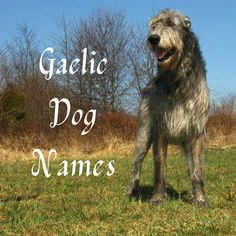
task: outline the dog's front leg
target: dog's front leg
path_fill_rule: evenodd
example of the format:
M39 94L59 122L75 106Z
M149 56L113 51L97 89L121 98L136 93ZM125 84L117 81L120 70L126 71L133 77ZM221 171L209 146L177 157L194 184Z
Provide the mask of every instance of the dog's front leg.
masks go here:
M150 201L151 204L158 204L164 201L165 195L165 175L166 161L167 149L168 143L166 138L164 137L154 137L153 143L154 163L154 183L153 196L151 200Z
M142 165L144 158L150 147L152 142L153 122L153 118L150 111L149 106L149 97L144 97L141 103L139 114L139 118L137 132L136 137L135 152L132 171L131 174L131 184L129 189L129 193L128 193L130 198L134 197L136 198L140 196L139 189L140 177Z
M194 204L199 206L203 206L207 205L204 188L203 174L202 167L203 158L204 144L204 135L201 135L201 136L193 138L193 139L185 143L184 148L185 151L187 156L188 162L189 171L189 176L192 186L193 202Z

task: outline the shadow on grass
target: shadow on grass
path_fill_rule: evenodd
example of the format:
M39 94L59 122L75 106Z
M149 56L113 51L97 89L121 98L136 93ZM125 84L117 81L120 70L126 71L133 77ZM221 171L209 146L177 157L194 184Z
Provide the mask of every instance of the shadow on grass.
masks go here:
M191 200L189 192L187 191L186 190L179 193L169 184L168 183L166 189L167 197L168 199L175 200L181 199L183 201L189 203L191 202ZM149 186L145 185L147 186L140 186L140 197L137 199L141 199L141 201L145 202L150 201L151 197L152 199L153 190L153 186L147 185Z
M4 199L0 199L0 203L4 204L5 203L11 202L12 201L16 201L16 202L28 200L39 198L37 197L40 195L36 194L35 195L31 195L19 196L12 196Z

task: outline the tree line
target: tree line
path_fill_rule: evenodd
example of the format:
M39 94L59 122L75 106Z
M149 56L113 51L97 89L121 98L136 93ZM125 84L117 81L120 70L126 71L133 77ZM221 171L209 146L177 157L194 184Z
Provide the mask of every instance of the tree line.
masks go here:
M78 73L73 74L67 73L63 75L54 75L50 81L45 80L44 76L39 69L39 59L42 52L33 28L26 25L21 26L18 30L0 51L0 126L2 132L22 130L31 130L36 129L45 130L49 130L49 124L52 114L48 104L51 98L56 97L60 98L65 97L69 99L75 109L81 109L88 110L91 108L95 109L99 112L116 111L134 114L137 108L141 90L146 82L154 76L156 72L155 60L149 51L146 46L146 30L129 25L124 14L120 12L102 10L98 10L88 17L68 22L65 17L61 18L54 36L53 44L56 58L65 58L70 63L75 58L82 58L82 49L87 48L88 52L95 51L96 55L95 60L99 61L103 58L107 59L106 71L102 74Z

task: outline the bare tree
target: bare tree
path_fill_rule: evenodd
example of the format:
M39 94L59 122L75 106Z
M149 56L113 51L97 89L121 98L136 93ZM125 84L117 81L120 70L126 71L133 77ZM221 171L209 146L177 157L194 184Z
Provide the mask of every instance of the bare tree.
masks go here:
M102 110L111 110L120 109L121 101L127 93L131 86L131 82L129 74L130 63L128 55L129 47L131 38L130 37L130 33L123 14L116 12L111 13L104 10L99 10L87 19L74 22L72 32L73 41L72 45L74 46L72 53L81 57L81 51L86 47L89 53L94 50L97 54L94 56L95 64L104 58L108 60L105 72L101 75L95 73L93 74L87 73L83 76L78 76L77 80L78 86L77 86L80 96L86 98L90 105L95 104L99 104ZM90 55L88 59L89 61L92 57Z
M56 40L60 55L67 59L70 63L75 57L82 58L82 50L87 47L88 53L87 61L94 58L96 63L106 57L108 61L105 72L101 75L95 73L93 74L87 73L81 76L82 61L80 61L80 67L76 74L72 75L66 74L64 77L60 75L60 79L64 81L64 87L71 96L75 98L80 106L86 108L86 107L97 106L103 110L127 110L131 109L128 103L132 107L137 106L141 93L141 91L147 81L153 78L156 73L155 59L146 46L146 33L141 28L135 29L129 27L123 14L119 12L109 12L105 10L98 10L89 17L68 23L63 16L60 22L59 33ZM93 51L97 52L95 56L89 54Z
M10 78L8 64L6 53L6 50L2 50L1 52L0 50L0 94L1 94ZM1 100L1 95L0 98Z
M24 117L24 123L27 123L29 128L34 127L42 127L42 125L46 126L46 121L49 120L48 102L49 100L48 87L51 83L47 83L43 77L39 70L38 64L40 55L34 33L33 29L26 25L24 25L18 29L18 32L8 41L4 56L4 60L1 60L1 64L0 69L1 77L7 81L7 85L5 89L1 94L3 95L7 90L7 94L12 94L12 99L14 99L14 94L16 94L21 102L24 102L24 104L19 105L24 112L28 115ZM9 97L8 102L9 104Z

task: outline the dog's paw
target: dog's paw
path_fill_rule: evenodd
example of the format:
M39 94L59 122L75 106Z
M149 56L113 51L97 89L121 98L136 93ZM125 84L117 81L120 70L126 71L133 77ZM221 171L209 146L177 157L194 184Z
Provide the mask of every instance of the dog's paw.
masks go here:
M207 207L208 205L207 201L204 199L193 199L192 203L196 206L199 207L203 208L201 207Z
M150 201L150 204L153 205L159 205L165 202L165 198L163 197L157 196L153 196Z
M129 200L134 199L139 199L140 197L140 188L137 186L133 187L132 186L129 190L128 194L129 198Z

